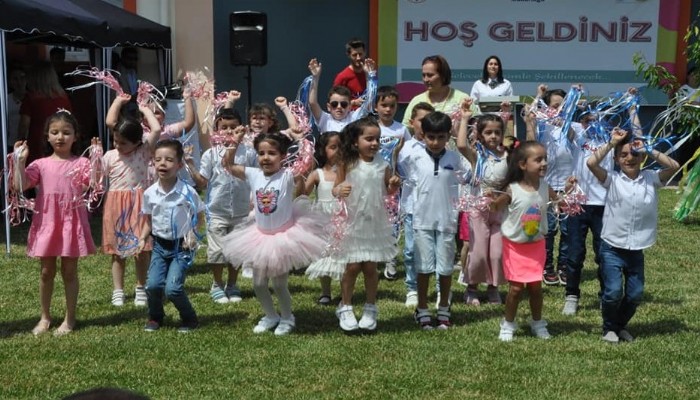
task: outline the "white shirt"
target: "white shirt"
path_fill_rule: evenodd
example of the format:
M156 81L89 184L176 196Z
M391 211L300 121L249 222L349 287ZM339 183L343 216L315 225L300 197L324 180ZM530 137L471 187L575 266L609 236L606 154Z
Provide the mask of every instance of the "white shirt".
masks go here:
M607 144L607 140L590 135L583 131L577 132L575 142L572 149L573 165L573 174L576 178L579 186L587 196L586 205L605 205L605 201L607 190L592 173L586 164L589 157L601 146ZM599 165L609 173L614 170L613 152L609 152Z
M284 168L270 176L265 176L261 169L255 168L245 168L245 176L252 190L256 222L259 229L264 232L272 232L284 229L292 220L294 185L294 178L292 172Z
M481 97L511 96L513 93L512 85L507 79L503 79L503 83L500 83L492 89L488 83L484 83L480 80L478 80L473 84L470 95L473 98L478 102ZM489 78L489 83L491 80Z
M208 180L207 190L205 198L207 210L210 214L226 218L245 216L249 213L250 189L247 182L231 175L223 168L221 162L226 150L223 146L215 146L205 151L201 159L199 173ZM249 147L242 145L236 149L235 160L236 164L248 167L258 167L256 151Z
M400 202L400 206L402 211L407 214L413 214L414 192L415 183L408 177L407 173L410 168L413 158L417 152L425 152L425 143L412 138L405 142L397 158L397 167L399 175L402 179L402 188Z
M547 169L545 177L546 181L553 190L558 191L563 191L567 180L573 173L573 154L572 156L573 145L569 142L568 135L562 132L562 127L556 126L549 124L545 124L543 130L538 138L545 147L547 151Z
M426 151L416 151L408 171L409 179L415 182L413 216L413 229L434 230L446 233L455 233L457 229L457 222L458 212L456 208L459 194L459 188L458 173L466 169L459 154L448 149L439 159L436 171L436 165L433 157Z
M608 190L603 217L603 225L600 238L613 247L630 250L640 250L650 247L655 243L656 237L658 206L657 189L662 186L658 175L659 171L643 170L635 180L631 179L623 173L615 171L607 174L606 180L603 184Z
M516 243L529 243L542 240L546 234L548 229L547 218L547 205L549 198L549 187L543 179L540 179L538 190L530 192L523 189L519 183L511 183L509 186L511 194L511 201L506 210L501 227L501 232L504 237Z
M402 138L406 141L412 138L412 137L408 130L404 125L397 121L392 121L392 124L390 126L386 126L379 122L381 137Z
M178 179L172 189L167 193L162 189L159 181L150 186L144 193L142 213L151 216L152 227L151 234L162 239L171 240L181 239L194 228L192 224L195 215L205 209L204 204L199 197L196 191L190 186Z

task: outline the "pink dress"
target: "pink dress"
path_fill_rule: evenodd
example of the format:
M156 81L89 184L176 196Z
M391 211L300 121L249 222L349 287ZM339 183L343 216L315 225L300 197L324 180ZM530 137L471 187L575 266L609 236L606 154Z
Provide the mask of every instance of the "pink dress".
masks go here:
M94 253L95 247L91 234L86 206L82 198L82 186L88 184L86 173L79 174L82 178L72 179L69 174L77 170L86 171L90 168L89 159L81 157L74 157L69 160L63 160L46 157L34 161L25 169L29 187L36 187L37 193L35 208L28 237L27 254L32 257L79 257Z

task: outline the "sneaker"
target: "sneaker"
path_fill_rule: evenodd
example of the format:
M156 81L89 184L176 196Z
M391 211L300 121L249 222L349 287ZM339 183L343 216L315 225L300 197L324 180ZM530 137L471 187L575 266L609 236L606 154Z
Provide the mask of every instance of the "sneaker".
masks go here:
M397 279L396 262L396 260L392 259L392 260L386 263L385 266L384 273L384 277L388 280L392 281Z
M572 316L576 314L577 312L578 307L579 297L575 295L567 295L565 298L565 303L562 312L563 315Z
M317 299L317 304L323 306L327 306L331 305L332 301L332 300L331 296L323 294Z
M630 332L625 329L621 329L617 334L619 340L627 342L632 342L636 339L630 334Z
M360 320L358 324L359 328L365 330L374 331L377 326L377 318L378 310L375 304L366 303L363 308L363 313Z
M439 307L437 311L436 322L436 326L438 330L447 330L450 328L451 324L450 320L451 314L449 307Z
M547 329L547 323L544 319L536 320L530 320L530 328L533 335L538 338L543 339L550 339L551 336Z
M124 306L125 299L125 295L123 290L119 289L113 291L112 298L111 302L113 306L119 307Z
M512 341L514 338L514 334L517 329L517 324L513 321L514 322L509 322L502 318L500 325L499 340L506 342Z
M600 338L604 341L612 344L616 344L619 343L620 338L619 337L614 331L608 331Z
M436 311L440 306L440 302L441 298L439 290L437 293L435 307ZM448 307L451 306L452 301L453 293L452 291L449 292L448 301Z
M187 321L182 321L182 323L178 329L178 333L189 333L199 327L199 323L196 317L195 318Z
M240 290L237 285L226 285L224 292L227 298L228 298L228 302L234 303L242 301L242 295Z
M502 299L499 292L498 291L498 287L494 286L489 286L487 289L487 293L489 304L502 304Z
M475 306L480 306L480 301L478 297L478 293L477 291L468 289L465 293L464 298L465 304Z
M213 283L211 287L210 292L211 297L214 302L220 304L224 304L229 302L229 300L225 293L218 284L214 283Z
M543 282L547 285L551 286L553 285L557 285L560 283L559 278L556 272L551 267L545 269L543 273Z
M134 305L138 307L143 307L147 305L147 295L144 287L138 285L135 289Z
M418 295L416 291L408 291L406 297L405 306L408 308L414 308L417 306L418 302Z
M278 324L274 332L274 335L279 336L283 336L288 334L292 332L295 327L295 317L292 315L290 319L280 319Z
M432 315L428 309L416 309L414 313L414 317L415 321L419 324L421 329L426 330L433 330Z
M253 277L253 269L250 267L243 267L241 274L241 276L248 279L252 279Z
M557 272L559 284L566 287L567 279L566 267L560 267Z
M342 302L336 310L336 315L339 320L339 324L342 330L349 332L357 330L359 328L357 320L351 305L342 305Z
M160 326L160 322L155 320L150 320L145 324L144 329L144 331L149 332L153 332L159 330Z
M264 316L253 329L253 333L258 334L274 329L280 322L280 316L272 317Z

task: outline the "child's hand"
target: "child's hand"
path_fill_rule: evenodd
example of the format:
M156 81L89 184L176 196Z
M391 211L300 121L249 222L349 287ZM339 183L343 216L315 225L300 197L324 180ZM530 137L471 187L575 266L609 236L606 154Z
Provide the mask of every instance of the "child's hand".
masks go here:
M28 146L26 141L17 141L14 145L14 151L18 156L18 160L25 161L26 161L27 158L29 153Z
M91 145L96 146L102 147L102 143L100 139L98 137L95 137L91 138Z
M227 97L227 101L234 103L240 99L241 98L241 94L240 92L235 90L231 90L230 92L229 90Z
M363 64L363 68L365 72L369 75L370 75L376 71L376 64L374 60L370 58L366 58Z
M131 95L126 93L122 93L115 98L115 101L119 103L124 104L128 103L131 99Z
M288 106L288 102L286 98L282 96L277 96L274 101L276 105L280 108L282 108Z
M146 244L146 240L142 238L139 238L139 239L136 250L136 254L139 254L144 251L144 249Z
M190 231L183 239L182 245L183 249L191 250L195 250L197 245L197 240L196 236L193 231Z
M543 97L545 93L548 89L548 86L544 84L540 84L537 88L537 97Z
M191 93L192 93L191 89L188 84L188 86L185 86L182 92L183 94L183 100L187 100L187 99L191 98Z
M392 175L389 179L388 183L390 187L395 188L397 188L401 186L401 178L396 175Z
M511 103L508 101L502 101L500 105L500 112L505 113L509 113L511 109Z
M352 185L347 183L340 183L336 188L337 193L337 197L348 197L350 194L352 190Z
M647 149L644 140L640 138L634 138L631 142L630 147L633 152L644 154L647 153Z
M638 89L635 87L629 87L627 91L630 95L636 96L638 93Z
M314 58L310 60L308 67L310 72L314 78L318 78L320 76L322 68L322 64L318 62L316 58Z
M305 135L303 129L300 127L294 127L289 129L289 133L295 141L299 141L303 139Z
M460 105L460 109L462 113L462 119L466 119L467 120L471 118L472 114L471 108L473 103L473 99L470 97L471 98L467 98L463 99Z
M611 137L610 142L614 147L626 138L628 133L624 130L618 127L614 127L611 133Z
M583 91L583 84L581 83L576 83L578 84L574 84L573 83L572 88L577 90L579 91Z
M571 176L567 178L564 189L565 193L570 193L573 189L576 184L577 184L577 180L575 176Z
M236 144L239 144L246 133L247 131L247 127L243 125L238 125L233 131L232 135Z
M351 106L356 108L362 106L364 99L362 98L357 98L352 100L351 99L350 105L351 103Z

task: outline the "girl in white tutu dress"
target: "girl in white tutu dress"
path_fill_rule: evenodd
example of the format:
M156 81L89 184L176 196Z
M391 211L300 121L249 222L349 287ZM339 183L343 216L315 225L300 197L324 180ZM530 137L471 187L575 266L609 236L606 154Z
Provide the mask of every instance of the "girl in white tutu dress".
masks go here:
M296 183L303 177L293 175L290 169L283 168L282 164L292 140L281 133L259 133L254 140L254 147L258 155L259 168L247 167L234 163L237 145L245 133L245 127L239 127L234 133L235 143L228 149L223 161L224 168L234 176L249 183L253 197L255 222L235 229L223 238L223 255L233 265L253 268L254 291L263 309L265 315L253 329L253 333L261 333L274 329L275 335L287 335L296 326L291 307L291 297L288 287L288 274L290 270L306 266L321 256L326 244L324 227L328 220L322 214L312 211L307 196L294 199ZM279 302L280 314L276 311L268 286L270 278ZM292 133L297 141L304 135Z
M377 262L390 262L397 253L396 242L392 235L392 227L389 221L384 200L387 194L394 194L401 184L400 179L392 174L388 163L378 156L380 131L379 124L372 118L363 118L346 126L341 133L341 162L339 163L333 195L343 198L346 204L348 218L344 237L336 258L347 265L341 283L342 299L336 312L340 322L340 327L345 331L353 331L359 329L374 331L377 325L377 315L376 298L378 282ZM366 297L362 316L358 324L351 302L357 276L360 272L364 274Z

